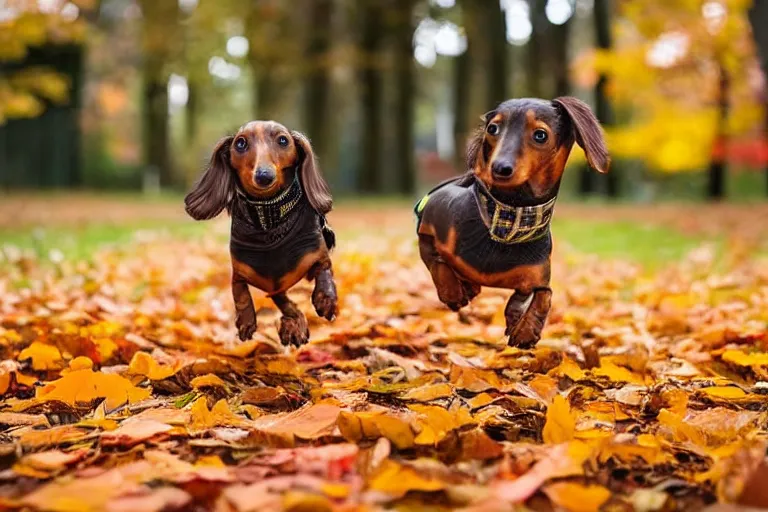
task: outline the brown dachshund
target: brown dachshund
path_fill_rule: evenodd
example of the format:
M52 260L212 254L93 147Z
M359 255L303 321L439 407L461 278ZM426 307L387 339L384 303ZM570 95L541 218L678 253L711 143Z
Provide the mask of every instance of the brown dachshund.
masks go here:
M335 244L335 237L325 218L332 206L332 199L327 185L320 174L309 140L302 134L290 131L276 122L254 121L242 126L235 136L226 137L217 144L207 169L185 198L186 212L197 221L211 219L226 209L232 218L230 244L232 267L232 289L236 313L236 324L241 341L250 339L256 329L256 314L248 286L253 286L267 293L282 313L279 334L282 344L302 345L308 341L309 335L307 320L296 304L289 299L286 292L304 277L315 280L312 302L318 315L332 321L337 313L337 295L329 253Z
M574 141L584 149L589 165L601 173L607 172L610 161L600 125L586 103L571 97L563 97L550 101L535 99L516 99L507 101L483 116L483 126L469 142L467 152L467 174L442 183L423 198L416 207L420 255L430 272L440 300L455 312L467 305L480 291L483 286L515 290L505 308L506 331L510 345L529 347L538 343L550 309L550 261L552 246L550 223L563 172Z

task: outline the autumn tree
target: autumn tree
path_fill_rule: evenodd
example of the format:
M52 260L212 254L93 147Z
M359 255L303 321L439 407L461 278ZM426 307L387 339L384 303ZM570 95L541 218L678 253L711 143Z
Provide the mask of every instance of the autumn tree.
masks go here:
M641 159L653 170L672 173L710 169L707 194L714 198L722 195L725 172L725 136L748 131L755 126L759 112L755 107L747 74L753 57L747 27L746 4L741 0L701 3L669 3L658 0L639 3L627 2L620 4L624 26L610 50L597 50L593 59L596 75L583 83L595 84L602 75L609 80L610 101L629 115L627 125L608 127L609 144L614 156ZM576 69L585 69L585 62L580 62Z
M763 93L763 108L764 112L763 127L763 142L761 155L765 166L766 184L768 187L768 30L764 27L768 27L768 0L755 0L749 11L749 18L752 28L752 32L760 57L764 78Z

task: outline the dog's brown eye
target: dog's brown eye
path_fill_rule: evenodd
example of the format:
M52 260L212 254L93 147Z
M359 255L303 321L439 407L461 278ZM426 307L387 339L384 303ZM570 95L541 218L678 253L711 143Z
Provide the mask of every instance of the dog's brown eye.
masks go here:
M278 144L281 146L285 147L287 146L289 142L287 137L282 135L278 137Z
M246 150L248 146L248 144L247 140L243 137L238 137L235 141L235 149L240 152L242 152Z
M499 127L496 123L492 123L488 125L487 129L487 133L491 135L495 135L499 133Z
M545 130L541 129L538 129L533 132L533 140L538 143L542 143L546 142L548 138L548 134Z

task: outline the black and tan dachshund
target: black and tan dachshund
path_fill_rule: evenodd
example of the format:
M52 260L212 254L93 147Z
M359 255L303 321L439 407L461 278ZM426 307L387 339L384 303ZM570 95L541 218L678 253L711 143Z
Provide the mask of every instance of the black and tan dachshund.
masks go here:
M467 305L480 291L482 286L515 290L505 308L506 331L511 346L529 347L535 345L539 340L550 309L550 261L552 246L550 223L563 172L574 141L583 148L590 166L601 173L608 172L610 160L600 125L587 104L573 97L562 97L551 101L536 99L515 99L504 102L483 117L483 125L467 144L467 174L441 184L424 197L416 207L420 255L430 272L440 300L455 312Z
M236 313L236 326L241 340L251 339L257 325L256 314L248 286L253 286L267 293L282 313L278 336L283 344L302 345L308 341L309 331L306 318L285 293L303 278L316 281L311 301L318 315L332 321L337 313L337 295L329 252L335 246L335 237L325 218L332 206L332 199L327 185L320 173L309 140L302 134L290 131L277 122L253 121L241 127L236 135L224 138L216 146L207 169L185 198L186 212L197 221L211 219L226 209L232 218L230 244L232 268L232 289Z

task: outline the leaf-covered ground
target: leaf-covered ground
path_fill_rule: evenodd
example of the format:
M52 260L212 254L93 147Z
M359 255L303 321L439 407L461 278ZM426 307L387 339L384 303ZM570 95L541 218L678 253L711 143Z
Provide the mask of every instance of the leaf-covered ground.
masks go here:
M260 292L254 291L260 330L251 343L234 340L225 220L186 236L151 231L137 233L131 242L102 250L85 260L62 253L2 247L0 266L0 509L137 511L404 510L699 510L714 502L766 503L759 484L766 447L768 396L768 259L764 258L765 208L689 206L684 209L561 208L556 215L587 226L608 216L669 227L716 241L647 268L627 258L588 255L556 237L553 308L543 341L532 351L507 348L503 339L505 291L487 290L459 315L441 306L418 255L407 205L399 209L343 209L332 217L341 244L333 256L342 309L334 325L318 319L311 309L308 284L299 285L291 294L309 318L313 341L299 350L285 349L276 341L277 310ZM644 243L639 252L665 251L665 241L634 236L625 244ZM585 248L600 244L600 229L594 228L594 242L580 238Z

